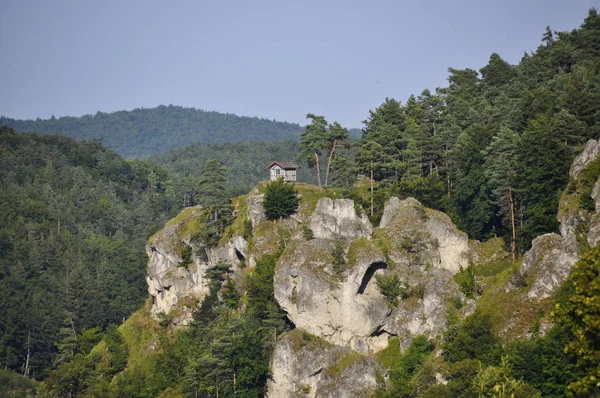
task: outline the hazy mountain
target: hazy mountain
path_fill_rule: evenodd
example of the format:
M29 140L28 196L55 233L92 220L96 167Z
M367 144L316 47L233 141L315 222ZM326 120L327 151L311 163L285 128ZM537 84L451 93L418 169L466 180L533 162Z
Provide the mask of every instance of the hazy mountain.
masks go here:
M30 120L17 120L2 116L0 120L0 125L5 125L20 131L32 131L42 134L60 133L78 140L89 140L96 139L125 157L142 157L199 142L204 143L219 143L241 141L261 141L266 142L298 139L303 127L296 124L254 117L242 117L234 115L170 105L166 107L162 105L151 109L135 109L131 111L120 111L109 113L98 112L94 115L87 115L79 117L66 117Z

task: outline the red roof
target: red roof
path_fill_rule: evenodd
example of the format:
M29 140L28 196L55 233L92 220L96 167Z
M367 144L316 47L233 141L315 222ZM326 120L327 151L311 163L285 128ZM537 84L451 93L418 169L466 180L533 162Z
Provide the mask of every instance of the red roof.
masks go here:
M274 166L277 165L282 168L286 170L294 169L298 169L299 167L296 163L292 162L282 162L277 161L270 163L266 168L266 169L270 169Z

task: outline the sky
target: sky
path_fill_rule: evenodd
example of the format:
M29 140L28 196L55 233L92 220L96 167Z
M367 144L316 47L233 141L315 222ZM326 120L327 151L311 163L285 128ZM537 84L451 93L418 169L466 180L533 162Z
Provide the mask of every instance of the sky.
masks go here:
M337 121L346 127L361 127L368 114L388 97L405 102L408 96L447 85L447 67L480 69L495 51L512 65L518 63L525 51L530 52L538 47L546 26L558 31L569 31L580 26L591 7L600 7L600 0L411 0L336 1L228 0L165 1L107 0L0 0L0 115L20 119L74 116L170 104L305 124L307 112L325 116L329 122Z

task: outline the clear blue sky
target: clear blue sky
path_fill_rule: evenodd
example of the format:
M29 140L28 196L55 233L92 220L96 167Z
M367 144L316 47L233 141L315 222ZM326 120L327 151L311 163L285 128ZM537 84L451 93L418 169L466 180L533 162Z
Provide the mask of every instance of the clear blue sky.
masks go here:
M446 85L447 67L480 69L494 51L511 63L518 63L524 52L535 50L547 25L556 30L572 30L582 23L589 8L600 5L598 0L489 0L304 1L260 0L184 1L0 0L0 115L16 118L57 117L171 104L250 116L304 123L307 112L323 115L331 122L336 120L348 127L359 127L369 112L390 96L405 102L410 94Z

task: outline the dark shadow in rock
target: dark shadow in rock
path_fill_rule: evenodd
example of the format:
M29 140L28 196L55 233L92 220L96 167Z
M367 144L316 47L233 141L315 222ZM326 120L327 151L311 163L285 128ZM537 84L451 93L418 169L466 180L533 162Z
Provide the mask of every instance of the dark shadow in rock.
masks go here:
M236 248L234 248L235 252L235 254L240 263L245 264L245 258L241 252Z
M384 262L375 262L370 265L364 275L361 283L357 292L357 294L363 294L365 290L372 278L376 271L387 268L387 264Z

